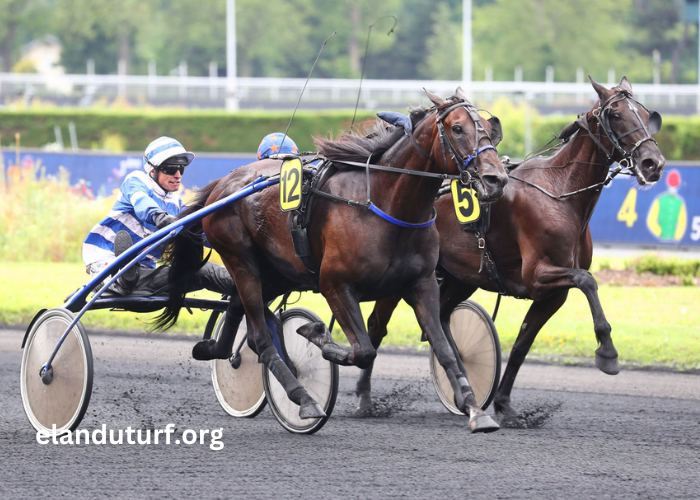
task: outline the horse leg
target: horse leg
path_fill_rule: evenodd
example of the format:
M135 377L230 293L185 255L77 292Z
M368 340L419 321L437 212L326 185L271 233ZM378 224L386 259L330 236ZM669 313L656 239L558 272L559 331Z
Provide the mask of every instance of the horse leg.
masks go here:
M428 277L421 280L402 298L413 308L420 326L426 334L439 362L444 369L454 390L455 404L462 412L470 416L469 424L471 432L491 432L499 429L498 425L478 406L472 389L465 375L466 371L461 360L457 358L441 326L439 305L440 293L434 272Z
M527 355L538 333L546 323L560 308L564 303L568 295L568 289L550 296L545 299L534 301L529 309L523 322L519 333L513 345L504 375L494 398L494 406L496 413L502 415L502 423L514 422L518 420L518 414L511 405L511 393L514 382L519 370Z
M273 324L277 330L278 336L283 334L280 322L268 309L263 300L261 280L259 272L255 264L238 261L235 275L240 297L245 311L249 333L248 338L248 344L254 352L258 353L258 361L264 364L281 384L290 400L300 406L299 415L301 419L320 418L327 416L321 407L309 394L280 356L273 342L273 335L267 323L266 318L274 317Z
M230 298L226 313L225 323L218 341L214 339L208 339L200 341L193 347L192 356L195 360L199 360L226 359L231 356L232 348L239 325L243 317L244 313L241 301L237 293Z
M588 300L593 318L595 335L600 345L596 351L595 363L600 370L609 375L615 375L619 373L620 369L617 351L612 341L611 334L611 326L606 318L597 292L598 288L597 282L589 271L582 269L576 269L578 271L574 277L574 281L576 285L584 294Z
M440 320L443 330L448 338L452 338L450 323L450 317L455 308L462 302L470 297L478 288L478 287L465 284L448 273L443 280L440 286ZM466 376L466 369L462 372Z
M310 323L299 328L297 332L322 349L324 359L342 365L353 365L362 368L368 367L376 356L376 352L369 338L357 298L349 286L344 283L321 279L320 290L324 296L333 314L351 345L351 350L334 342L326 328L322 323Z
M387 326L392 314L400 301L400 297L396 297L377 301L374 308L367 322L370 340L375 350L379 348L383 339L387 334ZM371 413L373 406L371 395L371 378L374 360L368 366L362 369L356 385L356 395L358 398L358 405L357 412L361 415L366 415Z
M533 299L537 300L562 289L577 288L581 290L588 300L593 318L596 338L600 345L596 351L596 366L606 374L614 375L620 372L618 360L618 354L613 344L611 336L611 327L604 314L597 292L597 282L588 270L577 268L568 268L552 266L541 261L536 267L530 277L535 279L528 280L534 285L529 286ZM525 272L523 277L526 279Z

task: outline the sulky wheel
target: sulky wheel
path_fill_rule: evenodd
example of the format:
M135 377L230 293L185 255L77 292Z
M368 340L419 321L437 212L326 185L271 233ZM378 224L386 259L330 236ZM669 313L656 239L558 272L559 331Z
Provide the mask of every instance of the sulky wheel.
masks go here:
M461 358L467 372L467 379L473 390L478 404L482 409L486 409L492 401L499 383L501 370L501 352L499 339L495 325L486 311L477 303L470 300L466 300L457 306L450 317L450 326L454 347ZM457 415L465 415L454 405L454 395L452 387L445 372L433 352L430 359L431 376L439 399L450 412Z
M261 371L258 362L257 356L249 347L247 343L247 332L245 316L239 326L235 339L231 358L225 359L215 359L211 361L211 369L212 381L218 401L226 412L231 416L252 418L259 414L265 406L266 400ZM217 323L213 335L214 340L219 340L224 324L226 314L222 314Z
M327 416L323 418L311 419L300 419L299 414L300 407L288 399L287 395L281 385L267 369L263 366L263 380L270 408L281 425L290 432L301 434L311 434L323 427L331 414L337 397L339 377L338 365L323 358L321 350L296 332L298 328L310 322L320 322L320 318L314 312L301 308L292 308L282 313L281 317L284 337L284 351L295 368L297 378L308 392L324 410Z
M42 378L42 368L49 359L64 332L75 318L73 313L63 308L54 308L41 313L32 323L25 342L21 366L20 384L23 406L31 425L38 431L45 431L52 435L55 424L56 436L74 430L80 423L89 404L92 389L93 371L93 358L88 338L83 325L79 322L70 330L52 362L49 372Z

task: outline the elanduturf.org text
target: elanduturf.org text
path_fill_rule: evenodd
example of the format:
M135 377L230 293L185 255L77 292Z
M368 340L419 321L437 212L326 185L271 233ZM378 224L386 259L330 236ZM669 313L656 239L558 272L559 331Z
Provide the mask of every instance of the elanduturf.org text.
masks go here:
M223 449L224 445L222 440L223 429L201 429L197 431L190 428L175 436L176 429L175 424L170 423L163 429L135 429L129 426L125 429L113 429L107 430L106 424L102 424L101 428L95 429L91 432L86 429L80 429L73 431L68 431L58 437L55 424L52 431L37 431L36 441L40 444L72 445L70 444L117 445L127 444L131 445L174 444L178 445L209 444L209 449L217 451Z

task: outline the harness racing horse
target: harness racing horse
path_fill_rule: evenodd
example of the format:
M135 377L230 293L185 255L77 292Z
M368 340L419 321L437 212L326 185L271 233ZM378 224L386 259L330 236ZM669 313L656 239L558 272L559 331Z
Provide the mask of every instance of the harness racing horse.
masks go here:
M249 345L282 385L291 401L300 406L299 418L321 418L326 414L304 389L273 345L272 327L282 330L266 303L291 290L317 290L322 293L350 343L351 350L334 343L324 324L309 324L298 331L321 348L325 359L344 365L368 366L376 356L362 317L358 302L399 295L413 307L418 321L426 333L455 390L455 404L469 416L471 432L497 431L498 425L478 407L461 363L450 348L439 321L439 291L435 273L438 256L438 233L434 226L434 200L444 178L462 178L473 183L485 201L500 198L508 177L494 147L502 137L499 119L482 120L459 88L454 96L446 100L426 91L434 107L412 111L412 128L379 127L367 138L348 133L336 141L316 139L319 152L334 163L335 172L316 187L326 195L315 198L308 228L308 239L318 271L312 274L295 254L287 214L280 210L278 185L231 204L202 219L202 228L210 244L219 254L237 284L238 296L232 298L227 313L230 323L218 341L202 341L193 348L193 357L203 360L229 357L237 326L244 314L247 320ZM202 189L183 217L234 192L261 176L274 176L280 173L280 160L268 159L242 167ZM202 244L182 236L171 245L171 270L182 286L202 263ZM160 317L156 327L162 328L175 321L186 287L181 286L170 295L170 305Z
M521 425L518 414L511 405L511 391L518 372L539 331L564 303L571 288L578 288L584 293L589 303L599 346L595 353L596 365L604 373L613 375L619 372L618 355L611 338L611 327L604 314L597 292L597 282L588 271L592 257L592 244L589 221L604 185L609 181L609 168L616 160L621 166L612 171L611 178L627 166L641 186L650 186L660 179L665 160L652 136L661 128L661 116L634 100L631 86L624 76L618 86L610 90L590 79L599 99L593 108L563 130L559 137L564 141L553 156L529 158L512 171L504 196L491 205L491 225L488 234L488 254L480 246L480 236L462 229L456 219L451 198L443 195L436 202L440 249L438 273L445 276L440 288L440 316L443 329L450 335L449 318L456 306L468 298L479 288L533 301L513 346L506 369L494 399L495 409L506 425ZM368 322L373 345L378 348L386 331L386 326L399 300L395 298L378 302ZM371 410L370 384L371 366L362 372L356 388L360 412ZM481 270L484 257L493 259L498 277L494 280Z

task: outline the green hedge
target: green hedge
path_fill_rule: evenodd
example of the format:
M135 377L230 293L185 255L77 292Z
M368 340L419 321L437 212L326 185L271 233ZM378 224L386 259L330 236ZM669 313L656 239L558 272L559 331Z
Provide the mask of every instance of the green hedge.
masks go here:
M83 110L52 109L40 111L0 111L0 140L3 147L14 147L15 132L20 132L22 147L40 147L55 140L53 127L58 124L63 130L64 142L68 142L68 122L75 123L80 147L86 149L114 148L115 142L121 150L140 151L155 137L166 135L178 138L187 148L197 152L222 152L249 153L255 151L261 138L272 131L285 131L290 115L290 111L246 111L230 114L223 111ZM656 137L663 153L670 160L700 160L700 116L665 116L662 130ZM312 136L335 134L348 129L352 119L352 110L313 112L299 110L289 132L302 150L313 150ZM491 109L503 122L504 140L498 151L516 158L524 156L524 108L496 103ZM532 112L533 148L544 145L567 124L574 120L576 116L552 115L544 117ZM374 112L360 111L355 122L374 117Z
M46 111L0 112L0 132L3 147L14 146L15 133L20 132L22 147L39 147L55 141L54 126L61 126L64 143L68 143L68 123L73 122L76 128L79 146L85 149L96 149L104 147L110 136L118 135L123 140L119 141L124 151L141 151L152 140L161 135L175 137L189 149L198 152L254 152L263 136L272 132L285 130L290 118L290 112L243 112L228 114L222 111L173 111L165 112L143 111L105 111L51 110ZM352 120L352 111L333 111L316 113L300 111L296 115L289 132L301 150L313 150L312 136L334 134L341 130L347 130ZM357 121L371 117L374 113L358 112Z

